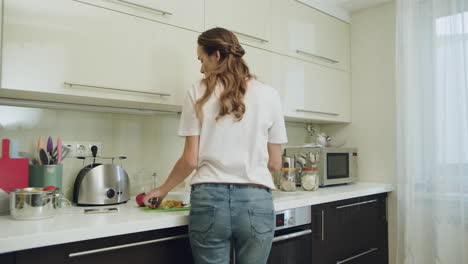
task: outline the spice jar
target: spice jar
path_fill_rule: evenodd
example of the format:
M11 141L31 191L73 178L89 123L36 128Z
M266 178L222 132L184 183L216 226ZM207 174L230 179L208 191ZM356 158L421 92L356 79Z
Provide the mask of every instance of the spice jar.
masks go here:
M318 168L314 167L310 168L303 168L303 170L301 180L301 184L303 189L307 191L314 191L318 189L319 183L318 172Z
M296 189L296 169L294 168L282 168L282 173L280 183L280 187L282 191L295 191Z

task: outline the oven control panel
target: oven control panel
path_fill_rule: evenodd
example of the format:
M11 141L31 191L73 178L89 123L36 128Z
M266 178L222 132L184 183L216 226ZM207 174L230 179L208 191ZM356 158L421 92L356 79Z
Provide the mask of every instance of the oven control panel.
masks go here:
M296 208L280 211L276 211L275 214L276 226L275 230L279 230L312 223L311 222L311 209L310 205L305 207Z

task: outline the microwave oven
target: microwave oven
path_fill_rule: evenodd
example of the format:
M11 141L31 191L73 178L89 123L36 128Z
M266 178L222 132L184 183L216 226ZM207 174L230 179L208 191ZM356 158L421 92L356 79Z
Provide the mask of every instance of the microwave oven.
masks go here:
M296 172L296 183L301 183L300 178L302 174L302 168L309 167L314 167L318 168L319 182L320 187L326 186L356 182L358 180L357 169L358 152L356 148L335 148L313 147L289 147L284 149L284 156L294 157Z

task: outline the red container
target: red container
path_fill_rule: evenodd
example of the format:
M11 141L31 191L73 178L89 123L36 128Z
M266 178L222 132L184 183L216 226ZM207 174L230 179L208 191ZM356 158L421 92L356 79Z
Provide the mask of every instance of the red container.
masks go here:
M0 159L0 188L7 192L13 189L29 187L28 186L29 162L27 158L12 159L9 157L10 145L10 140L6 139L2 139L2 155Z

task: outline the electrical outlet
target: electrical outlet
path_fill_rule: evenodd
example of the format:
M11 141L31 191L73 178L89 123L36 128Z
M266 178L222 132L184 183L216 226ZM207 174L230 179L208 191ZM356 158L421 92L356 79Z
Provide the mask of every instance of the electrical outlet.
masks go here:
M96 157L100 157L102 152L102 143L100 142L88 141L64 141L63 144L70 148L70 152L68 155L71 157L76 157L81 156L92 157L92 152L91 150L92 146L96 146L98 149Z
M97 152L96 156L99 157L103 156L101 155L102 151L102 143L100 142L87 142L87 146L86 150L89 151L86 153L90 155L88 156L92 156L92 152L91 150L92 146L96 146L97 148Z
M69 157L74 157L78 156L76 154L76 146L75 142L65 141L63 141L62 144L70 149L69 153L68 154Z

